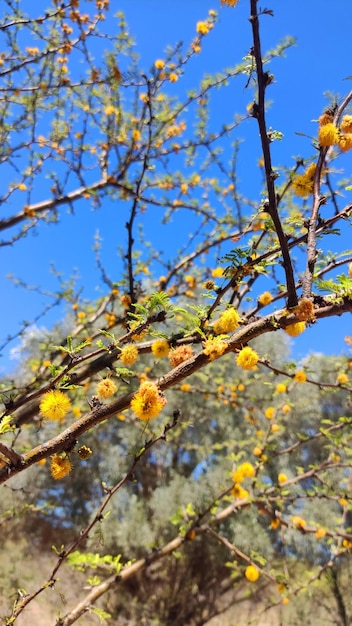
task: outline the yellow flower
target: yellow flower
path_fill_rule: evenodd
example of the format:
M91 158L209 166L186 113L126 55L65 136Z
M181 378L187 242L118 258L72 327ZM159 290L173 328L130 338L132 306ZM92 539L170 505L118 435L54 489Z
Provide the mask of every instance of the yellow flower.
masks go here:
M299 335L305 331L306 325L304 321L300 321L289 325L285 327L285 331L289 336L294 337L298 336Z
M80 418L82 413L81 414L81 409L78 407L73 407L72 410L72 412L75 418Z
M318 528L315 534L316 538L318 539L322 538L326 536L326 529L321 527L322 528Z
M151 350L153 354L156 358L162 358L168 356L168 355L170 348L168 342L165 340L157 340L151 345Z
M221 5L225 5L231 7L235 7L237 4L238 0L219 0L221 1Z
M242 487L240 484L234 484L234 485L231 491L232 495L236 498L244 499L248 498L249 494L249 492L243 488Z
M161 70L165 67L165 62L163 60L159 59L157 59L154 64L156 69Z
M285 414L287 414L291 412L291 408L289 404L284 404L281 408L282 412Z
M345 115L344 117L343 115L342 121L340 127L343 132L348 133L352 133L352 115Z
M112 396L116 392L117 388L117 387L114 381L109 378L104 378L106 379L101 380L98 385L97 388L97 394L99 398L108 398Z
M347 375L344 373L339 373L337 376L337 383L343 385L343 384L347 384L349 380Z
M305 528L306 524L307 524L305 520L299 516L293 516L292 519L292 524L298 528L303 529Z
M224 272L223 268L219 267L212 270L212 277L214 278L218 278L223 277L224 273Z
M265 411L265 417L269 420L273 419L276 411L274 407L268 407Z
M168 355L169 361L172 367L175 367L188 360L195 354L191 346L187 345L181 345L174 349L170 350Z
M284 597L282 601L284 605L288 605L290 601L289 598L285 597Z
M209 30L209 26L206 22L200 21L198 23L197 21L196 29L197 33L204 35L208 34Z
M301 370L298 370L295 374L293 380L298 383L302 383L306 382L307 378L305 372Z
M318 121L319 121L320 126L322 126L333 122L333 117L330 112L325 112L324 114L320 116Z
M262 455L263 450L259 446L255 446L253 450L253 454L258 457Z
M278 517L274 517L271 522L270 527L275 530L279 527L281 523L279 518Z
M148 421L153 418L158 416L166 403L165 398L160 393L156 385L152 382L148 380L144 380L140 385L138 392L135 393L131 401L131 407L136 416L143 421Z
M236 362L238 366L245 370L251 370L256 369L256 366L259 359L258 355L251 347L247 346L247 347L241 349L238 354L236 358Z
M337 144L342 151L346 152L352 148L352 133L348 133L344 134L340 134L338 139Z
M126 344L121 350L119 357L121 362L126 366L130 366L134 364L138 357L138 350L136 346L132 344Z
M285 384L283 383L278 383L276 386L276 392L279 393L285 393L287 388Z
M178 76L175 72L171 72L173 73L170 73L169 77L169 81L173 83L178 81Z
M50 467L52 477L56 480L62 479L71 472L72 468L70 461L66 455L62 456L59 454L54 454L51 458L51 469Z
M224 333L228 333L237 329L240 323L240 317L237 311L232 306L222 313L220 317L214 324L214 332L217 334Z
M274 434L275 433L280 431L280 426L277 424L272 424L271 426L271 430Z
M44 417L54 421L60 421L63 419L70 409L71 403L70 399L62 392L58 390L53 390L44 394L44 395L40 403L40 412Z
M244 479L248 477L250 478L255 476L255 469L251 463L249 462L243 462L233 473L233 482L236 483L241 483Z
M141 140L141 133L138 129L134 129L132 132L132 138L133 142L137 143L138 142Z
M248 581L253 582L257 581L260 575L260 573L258 569L253 565L248 565L245 571L245 577L246 577Z
M78 448L77 452L79 456L82 460L85 460L89 458L92 454L92 449L85 445L83 445Z
M258 301L260 305L265 306L271 303L272 301L272 296L270 292L266 291L267 292L264 292L259 296Z
M338 141L339 135L337 127L332 123L328 123L320 126L318 133L318 138L320 146L326 147L332 145Z
M218 339L208 338L203 344L203 353L208 356L210 361L214 360L221 356L225 351L227 347L226 342Z
M278 482L281 484L287 482L288 478L286 474L282 473L279 473L278 478Z
M187 383L185 383L180 386L180 390L183 392L189 392L191 389L191 385Z

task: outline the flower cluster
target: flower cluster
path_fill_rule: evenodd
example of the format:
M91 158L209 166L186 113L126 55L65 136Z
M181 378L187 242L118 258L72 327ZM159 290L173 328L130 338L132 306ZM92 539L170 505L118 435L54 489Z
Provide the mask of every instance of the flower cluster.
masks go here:
M299 335L305 331L306 325L304 321L300 321L289 325L285 327L285 331L289 336L294 337L298 336Z
M136 346L132 344L127 344L122 348L119 356L120 360L124 365L129 366L133 365L137 359L138 357L138 350Z
M245 370L251 370L256 369L257 361L258 363L259 358L258 354L251 348L248 346L241 349L238 354L236 358L236 362L238 366Z
M56 480L60 480L70 473L72 469L72 466L70 461L66 454L62 455L58 454L54 454L51 458L51 466L50 468L52 477Z
M99 398L108 398L112 396L116 392L117 388L117 387L114 381L109 378L105 378L98 383L97 390L97 394Z
M303 174L298 175L293 179L292 186L293 191L295 195L303 198L307 198L313 193L313 189L314 179L316 168L316 164L312 162L308 167Z
M232 306L222 313L219 319L215 322L213 327L216 334L220 334L224 333L225 334L231 332L235 330L239 327L240 321L240 317L237 311Z
M135 393L131 401L131 407L136 416L141 420L147 422L151 419L158 416L166 403L166 399L161 394L157 386L152 381L146 380L140 384L139 391Z
M66 415L70 409L71 404L70 400L64 393L59 390L52 390L46 393L45 393L40 403L40 412L44 417L49 419L53 421L57 421L61 422Z
M203 344L203 353L208 356L210 361L212 361L220 357L225 351L227 347L227 343L221 339L208 338Z
M344 153L352 148L352 115L346 115L343 117L339 128L333 123L333 117L330 112L325 112L319 119L319 125L318 139L321 147L328 147L336 144Z
M175 367L188 360L195 354L191 346L187 345L182 345L170 350L168 356L171 367Z
M233 482L236 484L242 483L245 478L250 478L255 476L255 469L251 463L249 462L243 462L233 473Z
M162 358L168 356L168 355L170 348L168 342L165 340L157 340L152 344L151 348L152 354L157 358Z

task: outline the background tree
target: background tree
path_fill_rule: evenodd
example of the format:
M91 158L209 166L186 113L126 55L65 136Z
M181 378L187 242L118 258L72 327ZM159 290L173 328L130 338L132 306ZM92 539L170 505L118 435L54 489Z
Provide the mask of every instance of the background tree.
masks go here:
M91 610L102 618L154 624L201 624L247 597L248 587L267 604L286 606L293 599L292 620L309 612L298 598L325 574L337 608L332 618L348 624L350 608L342 590L348 582L348 553L352 544L350 513L350 455L349 357L310 357L298 363L290 359L288 341L322 319L351 312L352 254L334 247L336 233L345 241L352 206L343 200L351 185L340 173L352 143L352 116L348 112L352 91L320 114L311 156L297 160L293 169L273 165L272 144L283 136L266 125L266 95L274 81L269 62L293 43L289 38L267 53L261 51L260 20L272 18L272 11L249 1L250 53L235 67L204 79L188 94L178 91L178 85L217 22L215 10L197 24L189 46L170 48L146 71L140 70L124 16L118 13L118 29L106 20L108 1L56 3L35 17L21 3L7 2L8 10L2 22L1 96L3 191L2 246L20 245L23 238L61 219L63 207L75 213L86 202L95 210L108 205L123 263L122 272L104 264L102 241L97 237L94 251L101 276L101 296L86 302L72 280L57 274L59 289L49 295L50 303L37 317L66 302L66 314L51 330L29 332L26 321L17 336L21 341L19 370L3 378L1 432L2 522L6 552L46 558L47 572L39 581L28 568L28 589L15 566L9 584L1 582L10 602L4 607L5 623L12 624L52 588L65 591L72 566L85 572L89 590L79 589L63 612L57 595L47 614L57 613L56 626L69 626ZM263 190L252 198L243 197L237 181L238 132L245 122L258 125ZM211 119L212 94L236 82L250 94L248 108L229 122ZM182 220L185 226L184 241L172 242L173 225ZM49 567L47 553L53 543L56 551ZM237 2L226 0L221 3L234 8Z

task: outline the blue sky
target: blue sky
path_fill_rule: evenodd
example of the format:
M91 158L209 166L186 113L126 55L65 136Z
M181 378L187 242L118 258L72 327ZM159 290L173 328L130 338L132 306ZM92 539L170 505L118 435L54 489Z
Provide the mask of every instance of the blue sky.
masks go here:
M310 135L316 134L316 124L312 121L318 118L327 101L323 92L345 94L351 87L351 82L345 79L352 74L352 56L350 32L352 9L351 0L335 0L333 6L327 0L295 1L269 0L261 4L274 10L274 18L265 15L261 22L263 51L275 46L286 34L297 38L297 44L288 50L285 59L277 59L270 65L276 80L269 94L273 102L268 115L268 124L284 133L284 140L273 147L273 163L292 165L294 155L309 156L312 152L309 140L297 135L296 131ZM17 331L19 321L32 319L48 301L45 297L12 286L4 277L10 272L32 285L39 285L44 289L55 291L57 285L50 271L50 262L67 278L77 269L85 296L92 299L102 293L92 249L95 231L99 228L103 241L103 258L112 260L118 274L120 263L116 250L115 230L119 228L118 224L112 228L106 211L93 212L86 204L76 203L74 217L67 214L64 208L61 223L56 225L40 224L35 236L31 235L11 247L0 249L1 260L0 285L3 303L0 314L1 338ZM205 0L111 0L110 16L106 26L113 25L112 16L116 9L125 13L131 34L135 36L142 69L148 70L156 58L162 58L166 46L181 40L187 43L194 37L196 22L206 17L209 9L219 10L219 23L204 41L202 53L193 61L192 72L184 77L176 87L185 91L198 83L203 72L211 73L236 64L247 54L251 45L251 34L248 20L249 0L240 0L237 9L221 8L218 2ZM339 354L344 348L343 336L351 333L351 316L346 314L338 321L323 321L295 340L295 353L302 357L309 349ZM259 153L259 140L254 126L243 134L246 142L241 145L241 156L239 174L244 189L251 193L251 168L255 166ZM252 98L237 82L235 90L230 90L224 99L224 91L212 116L228 119L233 117L234 112L243 112L246 103ZM346 177L352 177L352 158L349 152L344 158ZM50 325L63 313L57 310L45 318L43 324ZM338 246L348 247L349 241L337 242ZM6 354L0 364L3 368L7 362Z

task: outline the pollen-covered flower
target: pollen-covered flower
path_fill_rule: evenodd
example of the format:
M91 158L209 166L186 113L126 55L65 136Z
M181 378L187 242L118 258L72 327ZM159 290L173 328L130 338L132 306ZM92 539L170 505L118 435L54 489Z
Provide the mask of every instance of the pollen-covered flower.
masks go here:
M235 308L231 307L222 313L219 319L215 322L213 327L216 334L224 333L225 334L231 332L235 330L239 327L240 321L240 316Z
M170 348L168 342L165 340L157 340L151 345L151 350L153 354L156 358L162 358L168 356L168 355Z
M152 381L146 380L140 384L139 391L135 393L131 401L131 407L137 418L143 421L148 421L153 418L158 416L166 403L166 399L161 394L157 386Z
M246 577L248 581L253 582L257 581L260 575L260 573L258 569L253 565L248 565L245 571L245 577Z
M298 370L295 374L293 380L298 383L302 383L306 382L307 378L307 377L304 371L300 370Z
M156 69L161 70L165 67L165 62L163 60L159 59L157 59L154 64Z
M279 393L285 393L287 389L287 388L286 384L282 383L278 383L276 386L276 392Z
M108 398L112 396L116 392L117 388L117 387L114 381L109 378L105 378L98 383L97 390L97 394L99 398Z
M267 292L264 292L259 296L258 301L260 305L265 306L271 303L272 301L272 296L270 292L266 291Z
M220 357L225 351L227 347L226 342L219 339L209 338L203 343L203 353L208 356L210 361L212 361Z
M71 463L69 459L66 455L62 456L59 454L54 454L51 458L51 466L50 468L52 477L56 480L60 480L66 476L71 472L72 468Z
M71 403L70 399L60 390L52 390L46 393L45 393L40 403L40 412L44 417L54 421L61 421L66 415L70 409Z
M251 370L256 369L256 366L259 359L258 355L251 347L247 346L247 347L241 349L237 355L236 362L238 366L245 370Z
M191 346L187 345L182 345L172 349L171 349L168 355L169 360L171 367L175 367L188 360L195 354Z
M136 346L132 344L126 344L121 350L119 357L121 362L126 366L130 366L134 364L138 357L138 350Z
M300 321L289 325L285 327L285 331L289 336L294 337L298 336L299 335L305 331L306 325L304 321Z
M324 147L331 146L336 143L337 143L339 136L338 130L336 126L332 123L328 123L320 126L318 133L318 138L320 146Z
M279 473L278 478L278 480L279 484L283 484L283 483L287 482L288 478L286 474L282 473Z

